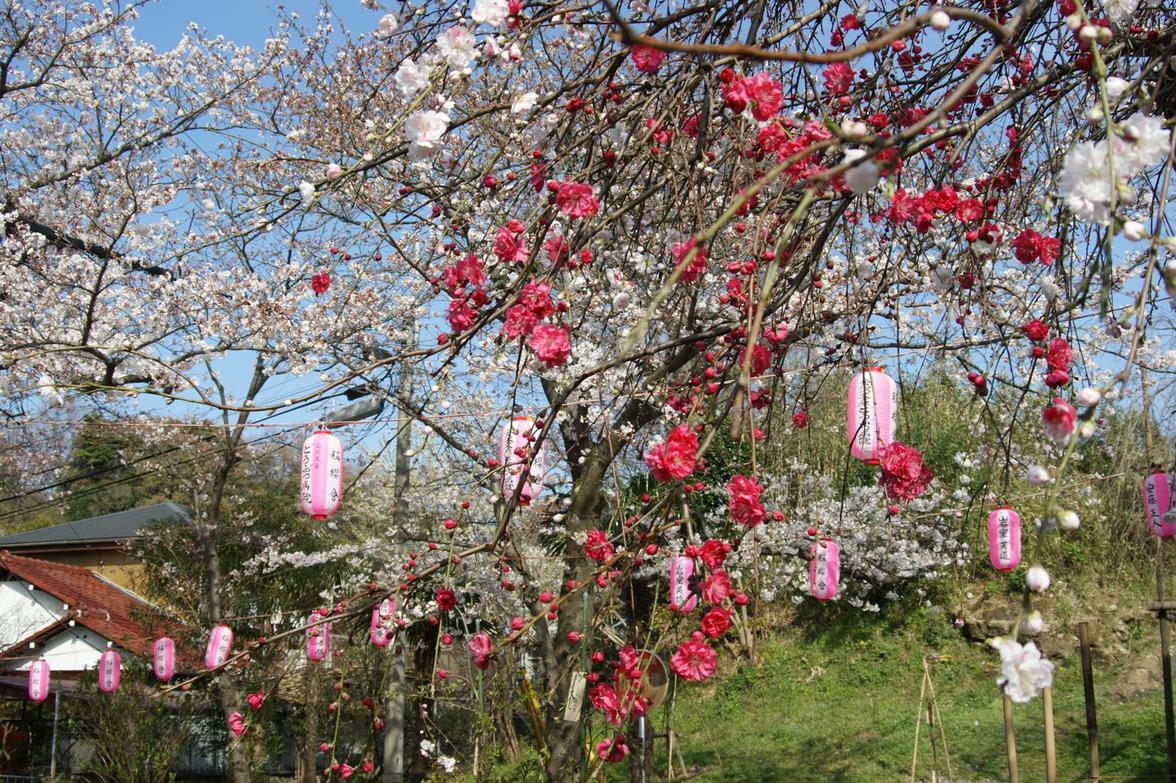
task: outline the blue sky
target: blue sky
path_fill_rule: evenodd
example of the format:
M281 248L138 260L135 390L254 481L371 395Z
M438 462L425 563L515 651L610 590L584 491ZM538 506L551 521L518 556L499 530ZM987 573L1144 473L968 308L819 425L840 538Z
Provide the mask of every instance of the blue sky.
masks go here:
M276 7L300 13L304 20L313 18L319 11L319 0L286 0L280 3L269 0L160 0L142 7L139 20L134 25L137 38L151 43L161 49L169 49L177 43L191 21L212 35L221 35L230 40L255 47L260 46L269 35L277 15ZM358 0L339 0L333 4L333 10L352 29L361 31L374 27L382 13L366 9Z
M318 0L288 0L279 3L272 0L159 0L143 7L134 25L135 37L162 50L173 49L193 21L210 36L222 35L231 41L257 48L269 37L277 19L279 6L289 12L297 12L309 24L321 9ZM252 352L234 352L215 364L226 387L240 402L251 378L255 356ZM296 396L320 385L317 375L300 377L280 376L270 380L257 402L265 404ZM383 12L368 10L357 0L337 0L331 9L351 30L362 32L373 29ZM145 396L138 399L142 410L168 416L191 414L203 418L217 418L216 412L201 407L180 405L164 406L161 400ZM308 406L270 420L276 423L289 423L310 421L346 402L336 399L325 403ZM251 438L264 434L269 430L250 431ZM263 419L268 414L259 414L254 420Z

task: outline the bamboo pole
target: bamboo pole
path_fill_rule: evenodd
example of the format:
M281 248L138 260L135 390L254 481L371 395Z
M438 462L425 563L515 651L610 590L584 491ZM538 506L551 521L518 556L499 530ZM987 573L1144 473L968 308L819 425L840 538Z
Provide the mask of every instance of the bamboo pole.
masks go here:
M922 721L922 713L927 683L927 676L925 669L921 687L919 703L916 713L914 742L913 747L912 762L910 778L911 783L915 783L916 778L918 747L920 733Z
M1091 783L1100 783L1100 770L1097 719L1093 677L1092 656L1088 623L1084 621L1078 624L1081 657L1081 661L1084 689L1084 696L1090 760L1090 775Z
M934 709L945 761L949 783L954 783L949 749L944 729L942 716L938 704L936 692L934 686L933 680L930 675L930 670L925 658L923 662L928 685L930 703Z
M1052 686L1042 689L1042 697L1044 721L1046 778L1046 783L1056 783L1056 754L1053 707L1052 700Z
M1019 783L1019 777L1013 719L1013 707L1011 699L1007 695L1003 695L1003 712L1010 783Z

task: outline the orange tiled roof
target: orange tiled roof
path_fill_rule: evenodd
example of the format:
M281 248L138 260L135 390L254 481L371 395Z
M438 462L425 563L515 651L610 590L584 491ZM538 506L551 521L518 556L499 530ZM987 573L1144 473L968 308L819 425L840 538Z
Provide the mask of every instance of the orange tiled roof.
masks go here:
M5 550L0 552L0 568L69 604L69 618L136 655L151 659L153 640L162 635L176 635L178 627L151 604L101 578L86 568L14 555Z

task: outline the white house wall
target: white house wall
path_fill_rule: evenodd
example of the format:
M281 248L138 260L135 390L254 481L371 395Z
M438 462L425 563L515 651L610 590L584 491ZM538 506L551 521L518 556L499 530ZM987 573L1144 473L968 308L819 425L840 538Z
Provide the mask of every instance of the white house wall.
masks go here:
M42 590L36 589L30 591L26 582L19 580L0 581L0 649L6 648L33 634L37 631L59 620L66 613L61 600Z
M29 651L29 657L18 664L16 668L22 671L28 670L36 659L43 657L49 662L51 672L72 672L96 668L102 653L107 649L108 639L79 625L70 628L66 628L43 643L39 643L35 649Z

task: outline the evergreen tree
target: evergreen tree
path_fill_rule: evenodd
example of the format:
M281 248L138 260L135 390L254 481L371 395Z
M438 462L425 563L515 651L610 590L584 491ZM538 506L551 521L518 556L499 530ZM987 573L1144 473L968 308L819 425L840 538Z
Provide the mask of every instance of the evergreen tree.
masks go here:
M169 499L166 487L152 468L147 448L141 439L123 429L109 426L99 414L88 414L74 439L66 475L68 496L65 508L66 520L75 520L121 511Z

